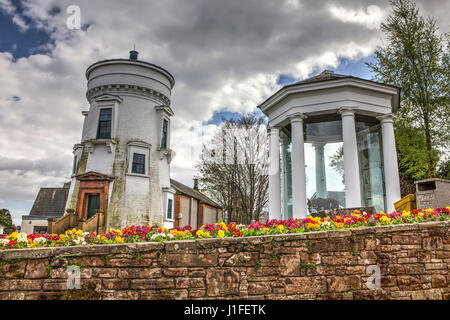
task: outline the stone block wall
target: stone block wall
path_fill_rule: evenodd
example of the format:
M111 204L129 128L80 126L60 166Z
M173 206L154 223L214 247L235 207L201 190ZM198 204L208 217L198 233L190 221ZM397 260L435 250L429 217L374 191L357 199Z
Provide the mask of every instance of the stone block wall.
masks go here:
M351 230L311 232L299 234L262 236L243 238L233 238L77 247L47 248L0 251L0 299L409 299L450 299L450 248L449 231L450 221L404 225L398 225L364 228ZM78 267L81 273L80 289L67 290L68 269L71 265ZM381 273L381 288L371 290L367 285L369 266L379 266Z

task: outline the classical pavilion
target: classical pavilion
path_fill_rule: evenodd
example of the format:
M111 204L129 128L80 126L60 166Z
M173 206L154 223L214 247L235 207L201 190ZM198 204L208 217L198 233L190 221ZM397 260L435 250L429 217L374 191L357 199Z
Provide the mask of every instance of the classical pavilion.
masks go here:
M305 217L313 212L331 209L373 206L378 211L394 211L394 203L400 199L400 188L393 122L394 114L399 109L400 88L351 76L336 74L331 71L326 70L317 76L283 87L258 106L269 118L268 124L270 147L269 186L269 219L283 219Z

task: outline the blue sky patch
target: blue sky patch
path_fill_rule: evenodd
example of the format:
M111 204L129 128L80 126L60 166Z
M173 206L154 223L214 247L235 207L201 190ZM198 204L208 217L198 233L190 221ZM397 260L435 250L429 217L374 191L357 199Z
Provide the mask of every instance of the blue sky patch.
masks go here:
M291 75L285 74L280 74L278 77L277 82L275 82L279 85L283 86L291 84L299 80Z
M10 210L13 221L13 222L16 226L20 226L21 222L22 215L29 215L29 213L33 205L34 201L34 199L32 200L7 200L0 203L0 208L5 208L9 210Z
M240 117L241 113L235 112L221 111L219 112L214 112L214 113L211 119L204 124L208 125L211 124L218 125L222 124L225 121L231 119L237 119ZM255 109L255 113L256 112L258 116L265 116L260 109Z
M348 59L340 59L338 68L330 69L336 73L346 75L351 75L360 78L371 80L374 75L370 70L365 64L365 62L374 62L374 55L370 55L370 56L360 59L356 61L352 61Z
M224 123L224 119L231 119L235 118L235 119L239 117L239 113L235 112L223 111L219 111L221 112L214 112L214 113L211 119L206 122L207 125L212 124L216 125L220 125L223 121Z
M26 31L21 30L19 26L13 22L13 16L6 14L4 11L0 10L0 52L10 52L16 60L17 59L23 57L27 57L33 54L43 53L47 53L44 45L53 42L49 34L42 30L35 28L31 20L25 16L21 15L21 17L29 27ZM17 14L21 14L23 10L20 1L16 1L12 1L16 8Z

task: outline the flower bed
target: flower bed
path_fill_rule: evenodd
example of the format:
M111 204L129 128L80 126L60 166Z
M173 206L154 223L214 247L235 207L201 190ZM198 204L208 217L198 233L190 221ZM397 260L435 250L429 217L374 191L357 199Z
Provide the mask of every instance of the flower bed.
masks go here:
M67 231L63 234L28 234L15 232L8 235L3 235L0 239L0 249L9 249L87 245L127 243L153 241L188 240L192 239L255 236L273 234L299 233L312 231L349 229L368 226L399 224L406 224L422 222L450 220L450 206L445 208L414 210L401 212L369 214L357 210L349 214L338 215L332 218L310 217L303 219L275 220L268 220L264 223L256 222L249 225L238 225L234 223L220 223L204 225L194 230L190 227L168 229L163 227L155 226L133 226L120 230L112 229L106 234L89 233L74 229Z

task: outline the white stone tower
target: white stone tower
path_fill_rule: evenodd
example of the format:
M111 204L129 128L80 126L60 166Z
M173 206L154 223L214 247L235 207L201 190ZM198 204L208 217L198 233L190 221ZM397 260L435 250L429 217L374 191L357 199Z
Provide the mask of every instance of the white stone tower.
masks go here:
M174 190L170 187L170 163L175 153L170 149L170 129L173 112L170 106L171 91L175 82L174 77L166 70L150 63L138 60L138 52L132 50L129 59L116 59L100 61L90 66L86 71L87 85L87 99L90 105L88 111L83 111L84 121L81 143L74 146L74 162L72 179L66 209L74 209L78 219L90 219L98 209L105 211L105 226L108 231L110 227L119 228L134 225L158 224L168 227L173 227Z

